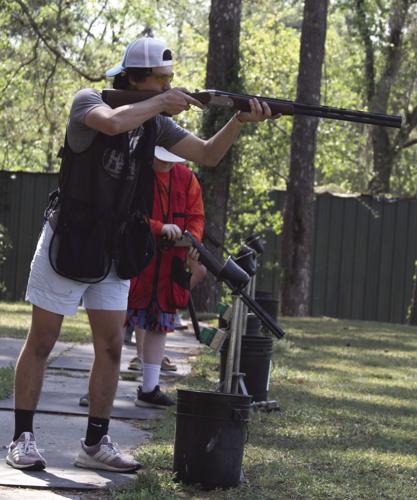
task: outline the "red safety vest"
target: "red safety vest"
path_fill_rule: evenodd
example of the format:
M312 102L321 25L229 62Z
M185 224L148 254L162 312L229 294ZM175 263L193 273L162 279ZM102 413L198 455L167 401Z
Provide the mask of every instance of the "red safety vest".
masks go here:
M132 309L146 309L152 301L156 301L162 312L174 313L177 308L183 308L187 306L189 299L189 281L191 273L186 271L185 266L188 249L183 247L172 247L167 250L157 250L155 255L140 276L131 280L128 307ZM187 197L193 174L189 168L181 164L175 164L170 173L168 197L168 211L164 215L157 179L154 183L154 196L152 218L167 224L176 224L183 232L187 226L186 213Z

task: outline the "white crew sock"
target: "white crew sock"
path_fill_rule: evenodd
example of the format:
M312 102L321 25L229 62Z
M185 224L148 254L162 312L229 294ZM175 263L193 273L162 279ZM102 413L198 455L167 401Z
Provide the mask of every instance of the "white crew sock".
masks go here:
M143 379L142 392L151 392L154 390L155 386L159 384L159 380L161 367L161 364L155 364L143 363Z

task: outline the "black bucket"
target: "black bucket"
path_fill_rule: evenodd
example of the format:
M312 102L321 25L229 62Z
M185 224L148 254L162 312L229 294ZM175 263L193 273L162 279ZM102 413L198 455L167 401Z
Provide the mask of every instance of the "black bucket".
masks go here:
M255 300L275 321L278 315L278 300L274 298L272 292L257 290L255 296Z
M240 372L245 373L244 381L248 394L251 395L255 402L267 400L271 358L272 357L273 341L271 337L254 336L242 335L241 349ZM223 381L225 376L225 372L229 339L226 339L220 350L221 355L220 374L220 380Z
M256 315L252 313L248 313L247 317L247 321L246 330L245 334L251 336L260 336L262 335L261 330L262 325L261 321Z
M246 335L255 336L259 336L263 335L261 331L262 327L262 323L260 319L253 313L249 312L247 316ZM218 322L218 328L225 329L228 327L228 322L223 318L219 315Z
M177 479L188 484L198 483L206 490L239 486L241 479L241 469L244 445L247 438L247 423L249 418L250 402L250 397L241 395L200 391L183 390L177 389L177 405L173 471Z

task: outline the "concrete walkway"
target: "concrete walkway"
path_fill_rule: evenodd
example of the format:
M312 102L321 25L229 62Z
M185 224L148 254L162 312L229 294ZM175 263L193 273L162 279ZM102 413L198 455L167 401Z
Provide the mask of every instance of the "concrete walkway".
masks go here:
M89 370L93 361L93 349L91 344L76 344L57 342L49 360L38 410L34 422L37 441L48 463L47 470L40 472L24 472L13 469L4 462L13 427L13 397L0 401L0 498L14 498L13 494L20 494L18 498L64 498L60 496L47 496L37 490L38 496L30 496L37 491L21 489L28 488L88 491L123 485L135 478L136 474L122 474L81 469L73 466L73 462L79 451L81 437L85 435L87 409L78 405L79 396L87 392ZM136 353L135 346L125 346L122 353L121 376L112 413L112 418L109 433L124 451L131 451L151 436L147 433L141 430L138 421L163 417L164 410L139 408L134 405L136 389L141 380L141 372L132 372L127 369L129 361ZM167 336L167 354L178 366L178 372L162 372L161 385L163 389L173 390L176 382L189 373L191 368L190 359L198 353L200 345L196 340L191 329L172 332ZM14 366L24 340L0 338L0 366ZM81 498L77 495L73 496L65 494L66 498ZM133 379L136 375L136 380L122 380L126 378ZM17 491L12 488L19 487Z

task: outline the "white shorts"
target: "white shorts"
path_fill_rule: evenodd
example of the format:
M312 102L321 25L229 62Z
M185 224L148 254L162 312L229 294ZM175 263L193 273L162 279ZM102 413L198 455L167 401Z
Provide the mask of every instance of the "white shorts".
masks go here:
M102 282L92 284L77 282L59 275L53 269L49 261L49 245L53 232L49 223L46 223L41 235L32 261L26 294L26 300L33 304L45 310L64 315L75 315L82 299L85 309L112 310L126 310L130 284L130 280L123 280L118 277L113 266L108 275Z

